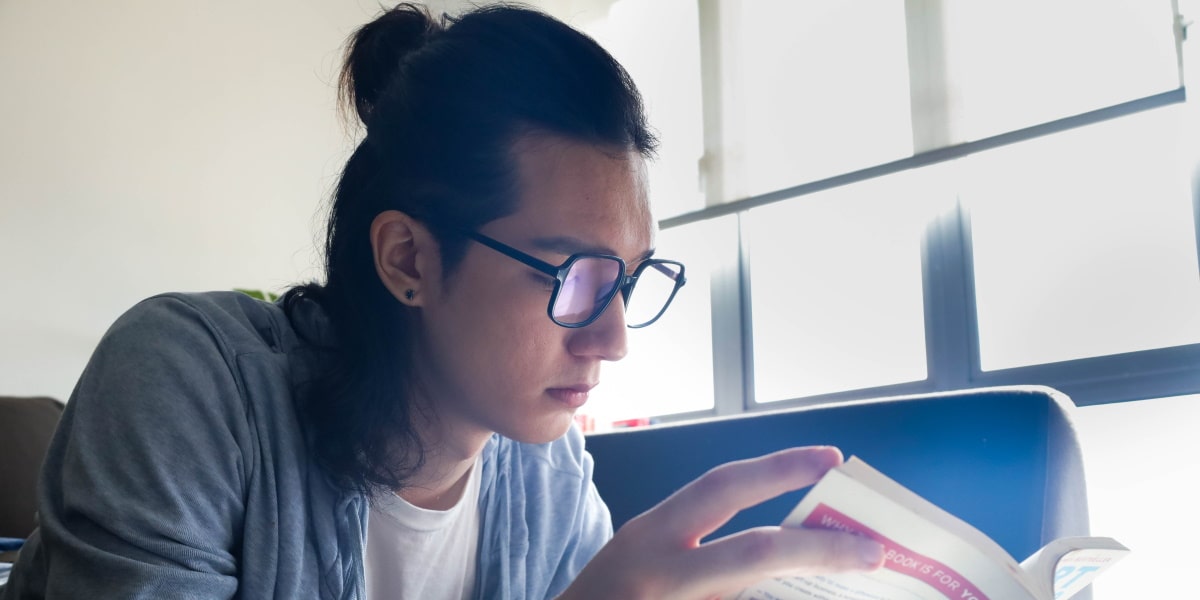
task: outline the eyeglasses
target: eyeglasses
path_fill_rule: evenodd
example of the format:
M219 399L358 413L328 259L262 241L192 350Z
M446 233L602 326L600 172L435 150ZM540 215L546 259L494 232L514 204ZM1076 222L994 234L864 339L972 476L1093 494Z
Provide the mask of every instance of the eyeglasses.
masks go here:
M549 301L548 314L553 322L563 327L572 328L584 327L595 321L606 309L619 290L622 294L628 328L640 328L652 324L663 314L679 289L685 284L684 265L676 261L657 259L648 259L642 262L632 275L626 275L626 263L619 257L601 254L579 253L570 256L559 266L553 265L475 231L463 231L467 237L520 262L554 279L554 287Z

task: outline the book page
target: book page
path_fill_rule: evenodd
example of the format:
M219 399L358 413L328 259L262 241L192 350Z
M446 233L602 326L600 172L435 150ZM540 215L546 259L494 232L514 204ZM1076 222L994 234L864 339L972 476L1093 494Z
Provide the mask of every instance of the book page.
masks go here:
M1069 537L1053 541L1021 563L1021 567L1034 579L1047 590L1052 589L1053 600L1066 600L1084 588L1101 573L1130 553L1129 549L1111 538L1093 537ZM1045 595L1052 595L1048 590Z
M829 472L809 493L785 521L784 526L842 530L870 537L885 546L885 565L874 572L801 577L766 581L733 595L725 596L729 600L1043 600L1018 564L986 536L892 481L888 482L908 495L903 497L889 486L877 486L879 478L887 479L854 457L845 464ZM846 467L858 477L868 470L869 484L848 475Z

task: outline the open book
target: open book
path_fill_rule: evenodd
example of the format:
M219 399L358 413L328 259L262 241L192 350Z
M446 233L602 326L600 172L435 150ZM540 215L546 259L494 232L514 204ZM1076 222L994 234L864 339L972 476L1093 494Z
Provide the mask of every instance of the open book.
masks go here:
M785 520L783 526L844 530L875 539L885 546L885 564L877 571L768 580L724 598L735 600L1066 600L1091 582L1098 575L1130 551L1110 537L1073 537L1054 540L1019 564L1003 548L981 532L890 479L853 456L842 465L826 473Z

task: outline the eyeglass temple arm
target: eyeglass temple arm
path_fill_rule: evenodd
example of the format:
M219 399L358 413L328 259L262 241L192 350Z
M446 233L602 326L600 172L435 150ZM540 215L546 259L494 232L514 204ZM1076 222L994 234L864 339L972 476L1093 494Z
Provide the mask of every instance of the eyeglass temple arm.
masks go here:
M473 231L463 231L466 236L492 249L521 262L534 269L551 277L557 278L559 274L559 268L484 235Z
M650 266L673 280L678 281L677 285L682 286L686 281L682 270L678 271L678 273L665 265L670 263L656 262L651 262Z

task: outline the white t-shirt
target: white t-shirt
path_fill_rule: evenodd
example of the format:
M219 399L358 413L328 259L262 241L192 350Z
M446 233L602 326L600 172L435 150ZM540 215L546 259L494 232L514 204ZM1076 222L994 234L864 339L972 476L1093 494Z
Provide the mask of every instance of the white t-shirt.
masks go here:
M428 510L414 506L393 493L372 504L369 514L364 566L367 600L468 600L473 593L478 541L480 533L479 500L482 461L477 460L469 475L462 496L454 507L444 511Z

